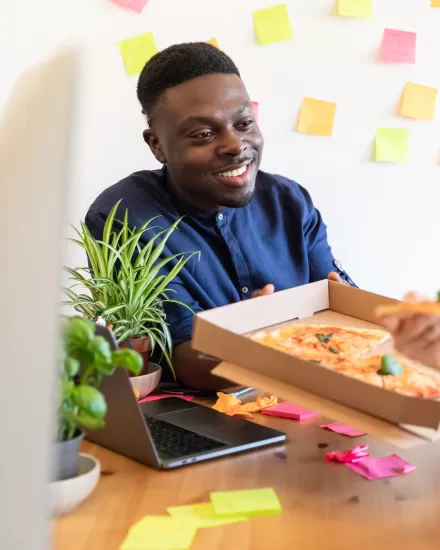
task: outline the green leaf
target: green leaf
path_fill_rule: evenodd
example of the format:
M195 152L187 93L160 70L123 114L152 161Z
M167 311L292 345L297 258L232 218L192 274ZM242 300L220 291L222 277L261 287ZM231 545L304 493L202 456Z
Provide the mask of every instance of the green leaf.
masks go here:
M104 337L100 336L96 336L89 342L88 349L93 356L96 363L99 364L109 365L112 360L112 354L109 343Z
M81 412L85 412L90 416L97 418L103 418L107 411L107 405L104 397L101 392L92 386L80 385L74 387L71 395L73 403L79 408Z
M94 338L95 330L94 324L88 320L78 316L72 317L67 325L67 332L66 336L68 348L72 350L81 349L87 349L90 341Z
M112 363L116 366L124 368L130 371L137 376L141 372L143 365L142 357L138 353L131 349L120 349L112 352Z
M381 357L381 368L377 372L377 374L382 375L397 375L403 373L403 369L400 363L391 355L388 354Z
M329 351L334 354L339 354L340 352L337 348L331 347L330 346Z
M64 371L66 375L70 378L71 378L75 377L78 373L80 368L80 364L78 360L74 358L70 357L66 357L64 361Z
M71 413L66 413L63 418L68 421L73 422L78 425L86 429L99 429L105 426L104 418L91 415L84 411L82 411L77 414Z

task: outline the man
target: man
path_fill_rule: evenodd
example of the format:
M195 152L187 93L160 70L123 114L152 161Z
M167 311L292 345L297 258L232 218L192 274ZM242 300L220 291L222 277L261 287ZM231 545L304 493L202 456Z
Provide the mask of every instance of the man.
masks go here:
M253 113L251 102L236 66L225 53L206 43L191 43L172 46L157 54L147 63L139 78L137 94L149 126L142 136L156 158L163 166L162 170L137 172L109 188L98 197L87 214L86 223L94 236L101 237L106 217L114 204L122 198L121 212L128 208L130 225L138 227L153 216L163 216L162 227L184 216L179 228L170 238L164 255L188 251L201 251L200 261L190 260L172 285L176 297L197 312L327 278L340 282L350 280L333 256L327 242L326 229L306 190L288 179L259 171L263 146L263 139ZM202 389L218 389L229 384L209 374L215 363L191 349L193 315L181 305L164 304L174 344L174 364L179 380L187 385ZM152 237L150 231L145 237L146 241Z

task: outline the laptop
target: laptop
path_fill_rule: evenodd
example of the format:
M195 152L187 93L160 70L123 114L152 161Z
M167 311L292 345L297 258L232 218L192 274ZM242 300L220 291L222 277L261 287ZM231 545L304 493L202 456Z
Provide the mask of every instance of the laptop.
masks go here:
M87 432L87 439L156 469L170 469L241 452L281 443L287 439L285 433L235 417L231 417L206 407L172 397L144 403L137 403L127 371L119 367L112 376L104 377L100 388L106 399L108 407L104 428ZM110 342L112 349L116 349L117 345L112 333L105 328L97 326L95 331Z

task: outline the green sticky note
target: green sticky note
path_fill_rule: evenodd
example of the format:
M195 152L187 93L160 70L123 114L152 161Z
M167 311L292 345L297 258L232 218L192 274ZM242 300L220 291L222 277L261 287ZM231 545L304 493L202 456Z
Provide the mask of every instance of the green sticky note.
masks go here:
M128 77L137 75L141 72L145 65L158 51L154 39L153 34L151 32L133 37L122 41L118 43Z
M184 506L172 507L167 508L168 513L174 517L185 517L194 519L197 523L197 528L203 528L214 527L230 523L234 523L242 521L247 521L247 516L235 516L227 517L229 516L217 517L214 513L213 507L211 503L201 503L197 504Z
M377 128L373 160L380 162L408 162L408 149L409 133L408 129L392 128Z
M373 9L372 0L337 0L337 11L338 15L343 17L358 18L371 18L373 14Z
M257 10L253 12L253 17L257 40L260 45L265 45L276 42L287 40L293 38L294 35L286 5L285 4L282 4L263 9Z
M252 516L273 515L281 513L281 505L275 492L272 488L265 488L261 489L257 489L237 491L214 492L210 495L215 516L226 516L239 515Z
M190 518L183 517L159 516L146 516L131 528L126 538L120 547L120 550L188 550L191 546L197 530L197 525L195 521Z

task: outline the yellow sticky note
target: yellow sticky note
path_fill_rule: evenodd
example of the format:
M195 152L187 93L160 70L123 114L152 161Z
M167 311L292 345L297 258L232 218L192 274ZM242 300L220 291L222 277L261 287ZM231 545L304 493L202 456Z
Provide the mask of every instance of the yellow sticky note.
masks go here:
M138 75L142 70L147 62L158 52L154 39L153 34L151 32L133 37L122 41L118 43L125 67L128 76Z
M206 43L210 44L218 49L220 49L218 42L215 37L212 38L206 41Z
M394 128L378 128L376 132L375 146L373 160L380 162L393 162L395 163L408 161L408 151L409 133L408 129Z
M281 513L281 505L275 492L272 488L257 489L236 491L213 492L210 496L215 516L252 516L273 515Z
M440 8L440 0L431 0L431 7L436 8Z
M294 35L286 5L285 4L282 4L263 9L257 10L253 12L253 17L257 40L260 45L265 45L293 38Z
M185 517L193 519L197 522L197 528L203 528L214 527L230 523L234 523L248 520L247 516L217 517L214 513L212 503L202 503L198 504L184 506L172 507L166 508L169 514L174 517Z
M157 516L146 516L131 528L126 538L120 547L120 550L188 550L191 546L197 530L197 525L195 521L190 518L185 517Z
M413 83L407 83L404 89L400 105L399 114L402 116L414 119L423 120L434 120L437 95L437 89L430 87Z
M337 0L337 11L338 15L343 17L358 18L371 18L373 14L373 9L372 0Z
M336 103L329 102L310 98L304 98L299 115L296 129L298 132L324 136L330 136L332 135L336 109Z

